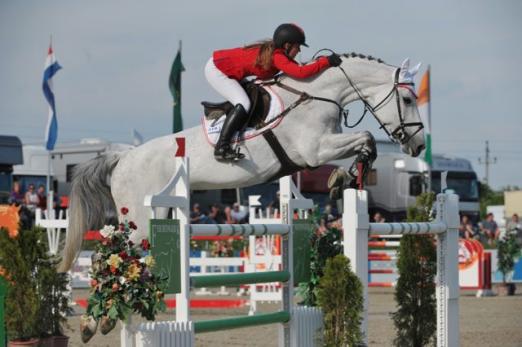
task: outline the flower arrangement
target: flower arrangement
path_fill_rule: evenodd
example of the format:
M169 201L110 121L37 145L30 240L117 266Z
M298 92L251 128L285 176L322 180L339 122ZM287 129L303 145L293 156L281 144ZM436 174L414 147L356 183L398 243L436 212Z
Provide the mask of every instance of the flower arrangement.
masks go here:
M150 247L148 239L143 239L139 245L135 245L129 238L131 234L138 227L131 221L126 220L117 226L106 225L99 231L103 238L97 246L92 258L91 281L91 289L86 314L82 317L81 326L82 339L85 343L94 335L99 321L102 334L106 334L114 328L117 320L126 320L133 313L139 314L148 320L154 320L156 315L160 311L165 311L166 307L163 297L166 284L166 279L154 274L152 270L155 264L153 256L146 254ZM120 210L124 216L128 213L128 209L124 207Z

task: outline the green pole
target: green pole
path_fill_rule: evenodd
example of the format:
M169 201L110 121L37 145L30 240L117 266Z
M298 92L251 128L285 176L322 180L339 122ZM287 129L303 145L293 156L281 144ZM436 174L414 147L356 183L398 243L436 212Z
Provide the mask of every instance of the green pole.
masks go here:
M266 272L234 274L215 275L193 276L191 278L191 287L195 288L220 286L229 285L236 285L260 283L275 282L286 282L290 277L290 273L287 271L268 271Z
M277 311L279 312L260 314L249 316L244 316L229 318L214 320L200 321L194 323L194 329L195 333L201 333L208 332L253 326L277 323L287 323L290 319L290 313L286 311Z
M4 314L5 308L5 297L7 293L7 288L8 284L6 280L1 276L0 277L0 347L5 347L6 345L6 335Z

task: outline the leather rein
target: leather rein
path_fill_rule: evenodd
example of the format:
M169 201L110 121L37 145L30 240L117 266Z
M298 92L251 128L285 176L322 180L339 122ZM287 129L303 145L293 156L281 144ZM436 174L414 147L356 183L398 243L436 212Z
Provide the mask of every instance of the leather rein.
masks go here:
M400 68L396 69L394 75L394 85L390 91L377 105L373 106L369 103L341 66L337 66L343 73L347 81L357 94L359 98L364 104L364 111L358 121L351 125L348 124L348 120L349 110L343 108L337 101L322 97L309 95L309 94L284 84L276 77L273 81L265 84L274 84L281 88L300 96L299 98L283 111L278 117L283 117L296 107L305 101L310 100L314 100L331 103L337 106L339 110L339 119L344 116L344 125L348 128L353 128L360 124L368 111L372 114L379 124L393 142L397 142L401 144L405 144L413 138L424 127L422 122L412 122L406 123L403 118L398 87L406 88L417 98L413 88L414 83L399 83L399 76ZM389 130L380 120L375 113L393 99L393 95L395 95L400 124L395 129ZM418 127L416 131L411 134L406 133L407 127Z

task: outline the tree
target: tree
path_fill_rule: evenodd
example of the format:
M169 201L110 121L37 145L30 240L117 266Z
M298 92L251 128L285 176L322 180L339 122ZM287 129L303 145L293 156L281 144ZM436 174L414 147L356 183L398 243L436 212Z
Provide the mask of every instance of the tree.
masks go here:
M397 265L399 276L395 290L395 299L399 309L392 314L394 324L397 330L397 335L394 341L395 346L421 347L434 341L436 329L436 297L434 284L436 272L436 251L434 239L431 235L403 235L398 253ZM434 193L424 193L417 198L416 206L409 208L407 222L424 222L430 220L434 197Z

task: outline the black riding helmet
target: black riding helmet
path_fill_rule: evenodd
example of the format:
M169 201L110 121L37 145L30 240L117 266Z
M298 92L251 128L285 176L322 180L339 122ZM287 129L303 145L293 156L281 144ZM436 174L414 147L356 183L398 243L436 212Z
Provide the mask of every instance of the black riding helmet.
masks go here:
M285 43L290 43L292 44L297 43L306 47L309 47L305 42L305 36L304 31L300 27L295 24L291 23L286 23L278 26L275 31L273 37L275 48L283 48Z

